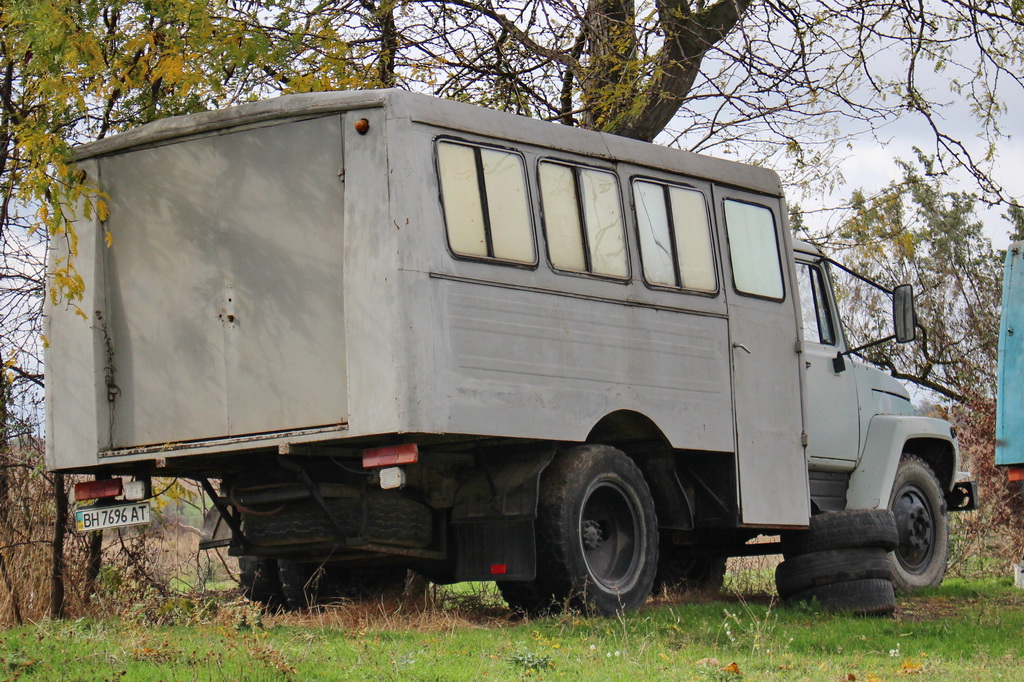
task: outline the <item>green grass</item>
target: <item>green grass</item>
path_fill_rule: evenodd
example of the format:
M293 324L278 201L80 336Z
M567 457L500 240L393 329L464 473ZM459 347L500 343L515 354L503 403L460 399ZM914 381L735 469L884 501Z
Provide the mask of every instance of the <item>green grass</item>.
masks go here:
M864 618L818 614L812 610L781 608L766 597L694 597L680 603L660 603L620 618L601 619L573 615L515 623L483 594L456 591L456 601L444 601L426 612L393 615L383 606L344 607L302 617L263 617L250 605L237 602L221 603L214 614L206 609L182 609L177 626L152 626L129 610L124 619L50 622L0 633L0 679L121 680L519 680L523 679L672 680L740 680L798 680L892 680L905 678L934 680L1023 679L1024 594L1004 581L953 581L922 596L901 600L896 618Z

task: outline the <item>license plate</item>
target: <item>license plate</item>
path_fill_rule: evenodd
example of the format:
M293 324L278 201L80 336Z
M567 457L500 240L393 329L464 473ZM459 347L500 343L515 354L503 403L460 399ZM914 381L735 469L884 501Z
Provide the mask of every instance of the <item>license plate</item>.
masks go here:
M83 507L75 510L76 530L81 533L105 529L147 524L151 522L151 511L149 502L99 507Z

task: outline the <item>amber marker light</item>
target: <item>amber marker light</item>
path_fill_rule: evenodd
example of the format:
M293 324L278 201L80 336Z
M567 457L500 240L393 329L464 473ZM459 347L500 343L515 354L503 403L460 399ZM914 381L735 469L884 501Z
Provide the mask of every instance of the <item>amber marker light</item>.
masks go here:
M361 118L355 122L354 126L356 131L361 135L365 135L369 129L369 122L366 118Z

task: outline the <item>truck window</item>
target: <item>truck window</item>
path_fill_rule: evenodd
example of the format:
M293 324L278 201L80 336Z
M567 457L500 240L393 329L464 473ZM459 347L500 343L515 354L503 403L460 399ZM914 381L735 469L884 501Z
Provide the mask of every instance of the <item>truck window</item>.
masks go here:
M823 274L819 268L805 263L797 263L798 284L800 296L801 308L806 340L827 345L835 345L836 341L833 319L824 283Z
M703 194L697 190L644 180L636 180L632 183L644 277L649 285L713 292L717 290L708 214Z
M437 143L437 155L442 201L449 244L455 254L466 257L493 259L521 264L536 264L536 255L526 186L524 162L521 156L507 151L444 140Z
M608 172L550 161L540 163L539 175L544 222L549 256L552 264L557 269L623 278L629 274L627 261L618 182L615 175Z
M772 212L765 207L733 200L725 200L724 204L730 256L735 288L739 293L780 300L785 297L775 224Z

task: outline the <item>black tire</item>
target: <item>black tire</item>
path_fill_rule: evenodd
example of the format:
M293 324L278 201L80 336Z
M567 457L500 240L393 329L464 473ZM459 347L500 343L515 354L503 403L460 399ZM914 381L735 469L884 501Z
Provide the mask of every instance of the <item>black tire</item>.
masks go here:
M279 574L278 564L275 559L261 558L249 556L243 556L238 559L239 569L239 582L244 596L251 601L261 603L269 609L276 610L284 607L286 602Z
M776 586L780 597L785 598L802 591L830 584L857 580L874 579L892 580L893 568L887 552L881 548L860 548L858 549L834 550L813 553L794 557L779 564L775 572Z
M784 557L788 559L798 556L824 551L876 547L891 551L897 547L899 541L894 518L891 511L884 510L852 510L824 513L811 517L808 530L787 532L782 535L782 545Z
M404 587L407 571L403 566L385 566L352 568L334 565L282 560L278 564L283 594L288 608L294 611L340 601L371 598L389 591L400 592Z
M896 602L892 582L884 579L866 579L842 582L816 587L793 594L786 600L788 604L817 602L824 611L879 616L892 614L895 610Z
M898 535L898 545L890 556L894 571L893 585L901 592L910 592L940 584L946 572L949 548L947 509L940 485L932 469L923 461L915 456L905 455L898 468L889 505L895 517Z
M361 497L326 498L325 502L338 523L353 535L362 535L369 541L383 541L389 544L418 548L428 547L433 539L433 516L429 507L394 491L373 491ZM287 503L275 514L242 514L246 536L256 545L271 547L310 543L338 541L338 532L317 502L310 499Z
M607 446L585 445L560 453L542 476L537 523L538 581L551 591L556 603L609 615L634 609L644 603L650 594L657 566L658 548L658 531L653 499L638 467L620 451Z
M534 617L546 615L552 612L556 607L554 594L551 590L544 587L539 581L503 581L496 583L503 598L511 610L521 616Z
M659 547L658 567L654 584L655 592L670 589L685 591L699 590L704 591L719 591L722 587L726 570L727 556L709 556L696 553L689 547L662 542Z

